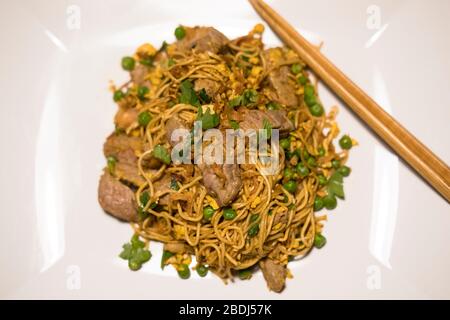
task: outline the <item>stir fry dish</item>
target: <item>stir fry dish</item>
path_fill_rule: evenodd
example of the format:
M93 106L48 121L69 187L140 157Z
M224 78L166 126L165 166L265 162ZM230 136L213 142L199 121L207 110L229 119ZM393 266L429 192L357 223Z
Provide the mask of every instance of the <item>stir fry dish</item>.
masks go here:
M130 76L130 80L119 86L110 83L114 101L118 107L114 118L115 130L107 138L103 147L106 163L99 182L98 199L104 211L116 218L130 223L133 233L130 241L124 244L120 256L134 272L151 259L151 242L162 242L164 249L161 259L161 268L175 268L180 278L188 279L194 270L202 278L210 272L227 282L238 278L248 281L257 270L261 270L270 291L281 292L285 287L287 278L293 278L287 266L291 261L303 258L314 248L321 249L326 243L323 228L327 215L323 212L335 209L339 199L345 199L343 181L352 171L346 164L350 149L358 143L348 135L341 135L336 121L337 107L326 112L318 95L317 82L308 67L295 52L286 47L266 48L262 40L264 27L258 24L246 35L231 40L213 27L177 27L174 33L176 40L172 45L165 42L157 48L147 42L139 46L134 53L122 58L121 66ZM195 162L194 148L179 150L175 147L183 140L175 132L187 132L188 147L198 144L208 146L212 141L194 141L195 122L201 124L200 133L251 130L264 131L269 153L279 158L275 171L269 175L265 173L263 161L222 163ZM176 161L175 151L189 161ZM251 139L245 139L244 150L249 151Z

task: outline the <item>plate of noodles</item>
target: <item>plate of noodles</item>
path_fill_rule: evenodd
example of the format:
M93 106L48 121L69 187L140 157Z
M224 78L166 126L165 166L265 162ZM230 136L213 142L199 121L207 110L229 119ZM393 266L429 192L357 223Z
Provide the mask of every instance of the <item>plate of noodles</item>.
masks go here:
M337 107L326 112L317 93L317 82L311 76L307 66L295 52L286 47L267 48L263 40L264 26L258 23L246 34L231 40L214 27L191 27L180 25L173 31L177 40L172 43L164 42L158 50L150 43L141 44L132 55L121 58L121 67L130 74L130 79L121 85L111 84L111 91L118 108L114 118L115 130L106 139L103 150L107 163L100 178L98 193L99 203L104 211L120 220L130 222L133 232L131 240L124 244L119 257L127 261L130 270L137 271L152 257L151 242L162 242L161 267L172 266L182 280L190 278L193 269L200 278L211 272L227 283L235 279L250 280L256 270L261 270L269 290L282 293L286 279L291 277L288 262L305 258L313 248L321 249L327 243L323 231L326 215L321 211L336 209L338 199L345 199L343 181L352 173L347 164L350 150L358 143L348 135L341 135L336 119ZM271 171L264 161L264 156L271 157ZM263 153L262 144L270 144Z
M13 57L39 43L35 56L42 60L37 67L27 58L16 74L10 74L9 84L20 76L30 89L26 96L11 88L12 96L21 96L21 104L31 106L27 116L14 109L2 119L6 147L18 146L14 133L19 129L23 146L16 161L5 156L5 166L24 168L14 180L13 171L5 170L4 176L20 194L20 199L4 186L6 203L3 212L16 212L9 225L2 224L2 240L8 253L12 244L29 240L22 252L9 255L20 262L15 266L3 259L1 297L62 298L220 299L311 298L409 298L450 297L450 288L447 275L450 263L445 244L450 239L445 228L450 222L449 205L415 176L326 88L296 53L282 44L245 1L212 4L208 1L132 2L126 4L112 1L107 11L103 4L56 5L64 19L54 17L45 5L29 4L26 11L12 3L8 9L29 27L19 30L17 43L5 36ZM318 4L308 4L310 10L324 16L318 22L311 18L300 3L284 1L268 2L357 83L447 162L450 158L448 143L439 137L449 137L449 112L435 96L426 98L443 115L432 120L420 106L425 102L420 95L412 99L411 92L441 89L441 99L450 102L444 83L450 79L438 66L450 67L448 62L404 39L404 49L395 44L404 35L400 25L412 21L417 29L440 33L439 20L412 20L410 14L424 11L425 2L416 6L401 1L395 5L383 0L379 7L349 2L347 13L337 7L323 12ZM408 72L413 61L428 61L430 69L422 68L420 78L435 76L434 84L414 82ZM428 39L427 46L450 54L450 46ZM13 127L11 119L29 117L30 126ZM373 27L373 15L379 8L383 14L379 28ZM397 55L395 50L415 53L415 57Z

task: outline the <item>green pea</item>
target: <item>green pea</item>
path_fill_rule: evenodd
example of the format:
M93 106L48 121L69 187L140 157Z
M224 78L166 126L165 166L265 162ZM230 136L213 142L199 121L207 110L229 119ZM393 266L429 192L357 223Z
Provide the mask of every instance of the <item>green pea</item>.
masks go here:
M284 173L284 177L290 180L290 178L291 180L294 174L293 170L290 168L285 168Z
M316 167L317 165L316 159L313 157L311 157L307 159L307 162L308 166L312 167Z
M130 259L128 262L129 269L135 271L139 270L142 266L142 265L143 264L138 261L134 259Z
M174 33L176 38L178 39L176 40L180 40L184 38L186 34L186 31L183 26L180 26L176 28Z
M115 168L117 161L116 157L112 156L108 156L110 157L107 157L107 163L108 169L111 174L115 171Z
M325 156L326 152L324 148L322 147L320 147L318 151L320 157L321 157Z
M314 211L316 212L322 210L324 206L324 200L320 197L317 196L314 201Z
M294 74L299 74L302 70L302 66L299 64L293 64L291 68L291 72Z
M315 96L305 96L305 98L304 99L306 104L309 108L313 106L317 103L317 100Z
M151 120L152 118L151 114L147 111L142 111L138 116L138 122L140 126L145 127L146 127Z
M318 103L317 103L313 105L309 108L311 114L315 117L321 117L324 113L324 109L322 105Z
M131 71L133 70L135 66L135 62L134 58L130 57L123 57L121 63L123 69L127 71Z
M259 214L253 214L250 218L250 222L254 222L258 220L259 218Z
M326 238L324 236L319 233L317 233L314 238L314 246L319 249L320 249L325 246L326 242Z
M181 264L177 271L180 278L183 279L188 279L190 276L190 270L188 265L186 264Z
M319 184L322 186L327 184L327 178L323 175L319 175L318 178Z
M341 166L341 162L338 160L332 160L332 161L331 163L333 168L337 169Z
M259 224L255 224L251 226L248 231L248 236L251 237L255 237L259 232Z
M150 58L146 58L139 60L140 64L150 67L153 65L154 59L153 57L148 57Z
M349 150L352 148L353 144L352 140L348 135L344 135L339 141L339 143L342 149Z
M206 221L210 221L213 216L215 212L215 210L210 206L208 206L203 209L203 216Z
M351 168L350 168L347 166L343 166L341 167L337 170L342 176L347 177L349 176L351 172Z
M292 193L292 194L296 192L297 188L297 182L295 181L291 180L289 181L283 185L284 189L285 189L289 192Z
M142 100L146 99L146 96L149 92L149 88L145 86L139 86L137 90L137 95L140 100Z
M309 168L305 166L302 162L301 162L297 164L296 169L299 174L302 178L306 177L310 172Z
M199 265L196 269L197 272L200 277L204 277L206 276L208 272L208 268L207 267L203 265Z
M236 211L234 209L230 208L225 208L223 211L223 215L225 220L233 220L237 215Z
M290 139L283 139L280 141L280 145L284 150L288 150L290 147Z
M308 86L305 86L304 92L304 96L306 97L310 97L315 95L315 90L314 86L310 85L306 85Z
M270 110L279 110L280 108L280 104L275 102L269 102L266 106L267 109Z
M302 153L303 157L304 160L308 160L310 157L310 155L306 148L305 148Z
M249 269L245 269L243 270L239 270L238 275L241 280L249 280L252 276L252 271Z
M301 75L298 79L299 80L297 80L299 84L303 85L303 86L307 84L308 80L306 76L305 75Z
M124 92L120 90L116 90L113 95L113 99L116 103L117 102L124 98L125 96Z
M337 206L337 200L335 196L328 195L323 198L324 205L328 210L332 210L336 208Z

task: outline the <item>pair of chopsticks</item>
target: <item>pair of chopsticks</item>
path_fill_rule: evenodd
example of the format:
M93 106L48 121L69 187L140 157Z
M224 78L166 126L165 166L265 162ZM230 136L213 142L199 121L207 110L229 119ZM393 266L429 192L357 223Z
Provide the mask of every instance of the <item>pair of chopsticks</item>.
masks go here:
M361 89L347 77L323 55L294 29L291 25L263 1L259 0L248 0L261 17L281 39L288 46L295 51L328 87L340 97L363 121L407 163L445 198L450 203L450 170L448 166L385 111Z

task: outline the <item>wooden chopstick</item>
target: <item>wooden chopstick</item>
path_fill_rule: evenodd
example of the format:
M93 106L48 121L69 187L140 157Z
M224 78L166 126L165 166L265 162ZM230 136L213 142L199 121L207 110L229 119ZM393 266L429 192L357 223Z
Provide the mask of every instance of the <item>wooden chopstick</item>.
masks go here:
M372 99L347 77L318 50L314 47L304 38L284 19L265 3L260 0L248 0L262 18L281 39L286 44L298 54L317 75L334 92L386 143L405 161L450 203L450 170L448 166L416 138L387 113Z

